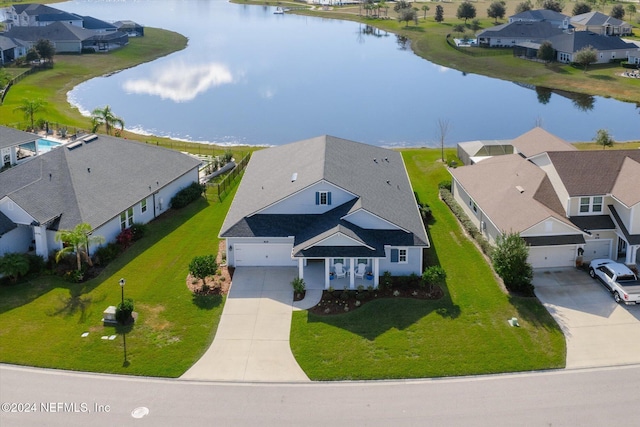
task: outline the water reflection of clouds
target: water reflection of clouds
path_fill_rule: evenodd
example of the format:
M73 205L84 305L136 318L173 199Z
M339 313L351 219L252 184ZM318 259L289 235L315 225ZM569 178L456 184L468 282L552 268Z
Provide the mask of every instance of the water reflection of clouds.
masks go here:
M260 89L260 96L265 99L269 99L273 98L276 94L276 90L271 87L264 87Z
M174 63L155 72L150 76L146 78L129 80L124 83L123 87L128 93L145 94L157 96L177 102L184 102L193 100L200 94L205 92L213 87L234 83L236 79L226 65L218 63L200 64Z

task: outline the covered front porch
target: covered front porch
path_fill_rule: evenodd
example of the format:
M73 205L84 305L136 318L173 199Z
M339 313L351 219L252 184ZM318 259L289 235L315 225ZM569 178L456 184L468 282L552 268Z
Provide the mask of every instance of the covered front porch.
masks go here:
M379 258L298 258L298 276L304 280L307 289L329 289L330 287L334 289L357 289L361 286L365 288L372 287L377 288L379 283ZM336 273L336 264L343 264L344 272L344 276ZM358 264L364 264L365 275L358 274Z

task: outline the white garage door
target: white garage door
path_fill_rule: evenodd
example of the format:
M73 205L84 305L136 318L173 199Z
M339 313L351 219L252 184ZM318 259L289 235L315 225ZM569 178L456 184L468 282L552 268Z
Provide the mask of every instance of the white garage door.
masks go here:
M569 246L545 246L529 247L529 263L535 268L569 267L575 265L576 248L574 244Z
M598 239L596 240L590 240L586 241L584 254L582 258L586 261L601 258L611 258L611 240L602 240Z
M292 244L237 244L234 246L235 266L294 266L298 263L291 258L292 248Z

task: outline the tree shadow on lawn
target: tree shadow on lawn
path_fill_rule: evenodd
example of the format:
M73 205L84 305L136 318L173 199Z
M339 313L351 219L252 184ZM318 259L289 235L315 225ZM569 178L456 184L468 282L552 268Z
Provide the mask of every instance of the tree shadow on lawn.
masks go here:
M206 295L200 294L193 294L192 299L193 304L197 306L198 308L206 310L210 310L221 305L223 300L223 296L219 294L210 294Z
M89 310L93 303L98 303L103 302L106 298L105 294L95 299L93 296L87 295L90 291L81 284L72 283L69 287L69 297L59 297L60 305L56 308L48 311L47 316L59 316L70 317L79 312L81 313L77 323L84 323L86 322Z
M509 295L509 302L517 310L517 318L527 322L538 329L541 328L548 331L556 331L561 334L563 333L560 327L553 317L543 305L536 297L526 297L514 295Z
M606 81L611 81L616 80L614 77L605 75L588 75L589 78L597 80Z

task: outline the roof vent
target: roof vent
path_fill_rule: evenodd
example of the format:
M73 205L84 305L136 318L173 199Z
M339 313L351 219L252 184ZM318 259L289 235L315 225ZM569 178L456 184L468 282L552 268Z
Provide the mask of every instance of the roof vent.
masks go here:
M518 193L523 193L525 191L524 188L518 185L517 187L516 185L516 189L520 192Z
M384 160L387 162L389 162L388 158L386 156Z
M84 141L80 140L78 141L77 141L67 145L67 148L70 150L72 150L82 145Z
M378 163L376 158L373 158L374 163Z
M297 179L298 174L294 172L291 177L291 182L295 182Z
M99 137L96 135L94 133L83 138L82 140L86 143L96 140Z
M386 182L389 186L391 184L390 181L391 180L386 180Z

